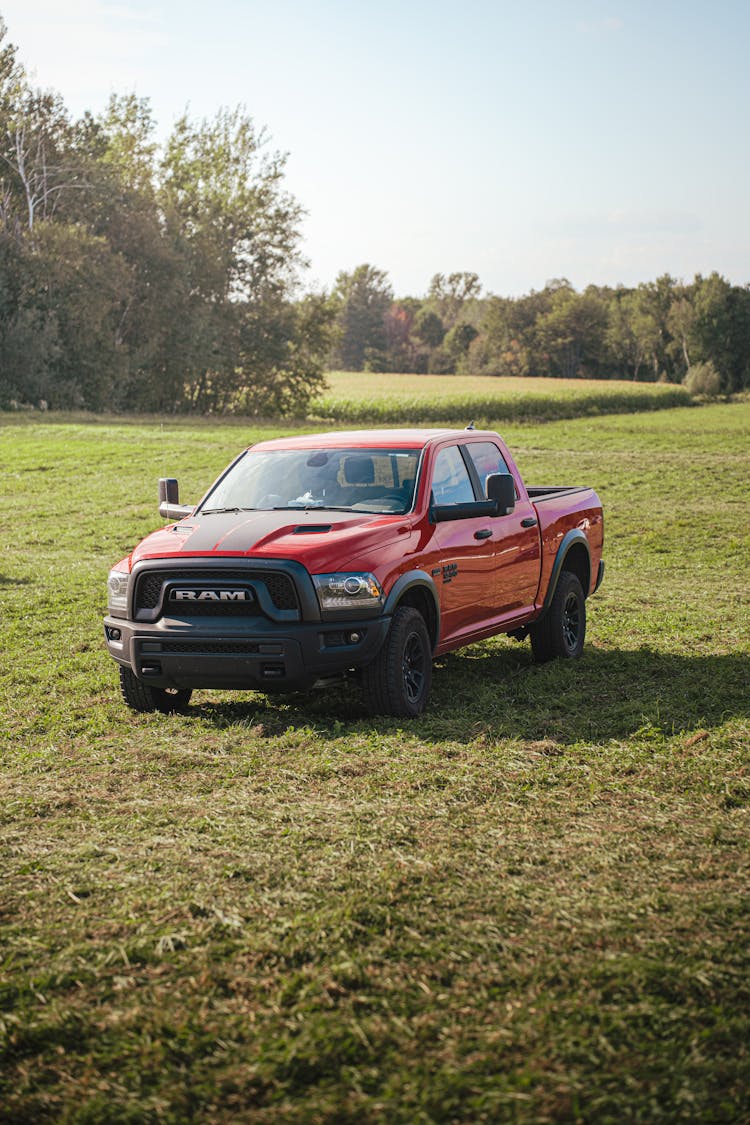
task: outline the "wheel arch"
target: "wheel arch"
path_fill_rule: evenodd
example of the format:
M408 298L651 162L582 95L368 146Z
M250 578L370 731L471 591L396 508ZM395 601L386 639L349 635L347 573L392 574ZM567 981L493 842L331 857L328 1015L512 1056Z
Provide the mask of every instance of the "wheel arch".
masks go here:
M587 538L582 530L577 528L569 530L564 536L556 555L550 579L543 606L543 613L547 612L554 596L562 571L566 570L576 575L581 583L585 599L590 591L591 567L590 549Z
M438 642L440 634L440 616L439 599L435 584L431 577L424 571L413 571L399 577L387 597L385 608L387 614L392 615L398 607L403 605L415 608L424 618L433 652Z

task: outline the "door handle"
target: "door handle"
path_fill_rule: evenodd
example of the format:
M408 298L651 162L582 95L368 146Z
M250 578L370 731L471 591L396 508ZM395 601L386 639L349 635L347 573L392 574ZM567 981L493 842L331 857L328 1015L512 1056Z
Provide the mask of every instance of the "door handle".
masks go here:
M538 521L535 517L526 517L521 520L521 526L524 528L529 528L533 527L537 525Z
M481 540L489 538L492 534L491 529L482 529L474 532L474 539Z

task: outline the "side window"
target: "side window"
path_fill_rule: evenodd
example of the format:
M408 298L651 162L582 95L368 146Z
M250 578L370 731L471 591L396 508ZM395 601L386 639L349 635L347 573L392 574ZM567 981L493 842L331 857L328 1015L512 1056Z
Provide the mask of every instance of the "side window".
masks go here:
M450 446L440 450L437 456L433 472L432 494L435 505L448 505L474 502L475 498L469 474L460 452L457 446Z
M488 475L498 473L508 474L510 471L498 447L493 442L469 443L466 447L477 471L480 480L482 496L486 496L486 480Z

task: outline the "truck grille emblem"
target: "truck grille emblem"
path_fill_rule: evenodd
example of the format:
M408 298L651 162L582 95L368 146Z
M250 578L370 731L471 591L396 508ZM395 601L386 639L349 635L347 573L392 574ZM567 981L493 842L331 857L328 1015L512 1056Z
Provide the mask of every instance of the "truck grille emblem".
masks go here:
M205 602L242 602L251 600L251 595L249 591L244 589L227 590L219 589L183 589L177 588L170 591L170 601L184 602L188 601Z

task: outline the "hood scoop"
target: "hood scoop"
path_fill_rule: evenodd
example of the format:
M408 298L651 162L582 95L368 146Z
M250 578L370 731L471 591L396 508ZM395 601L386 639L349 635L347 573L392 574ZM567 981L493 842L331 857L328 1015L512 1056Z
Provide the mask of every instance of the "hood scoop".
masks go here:
M308 524L304 525L298 525L293 530L293 534L318 534L330 532L332 527L332 524Z

